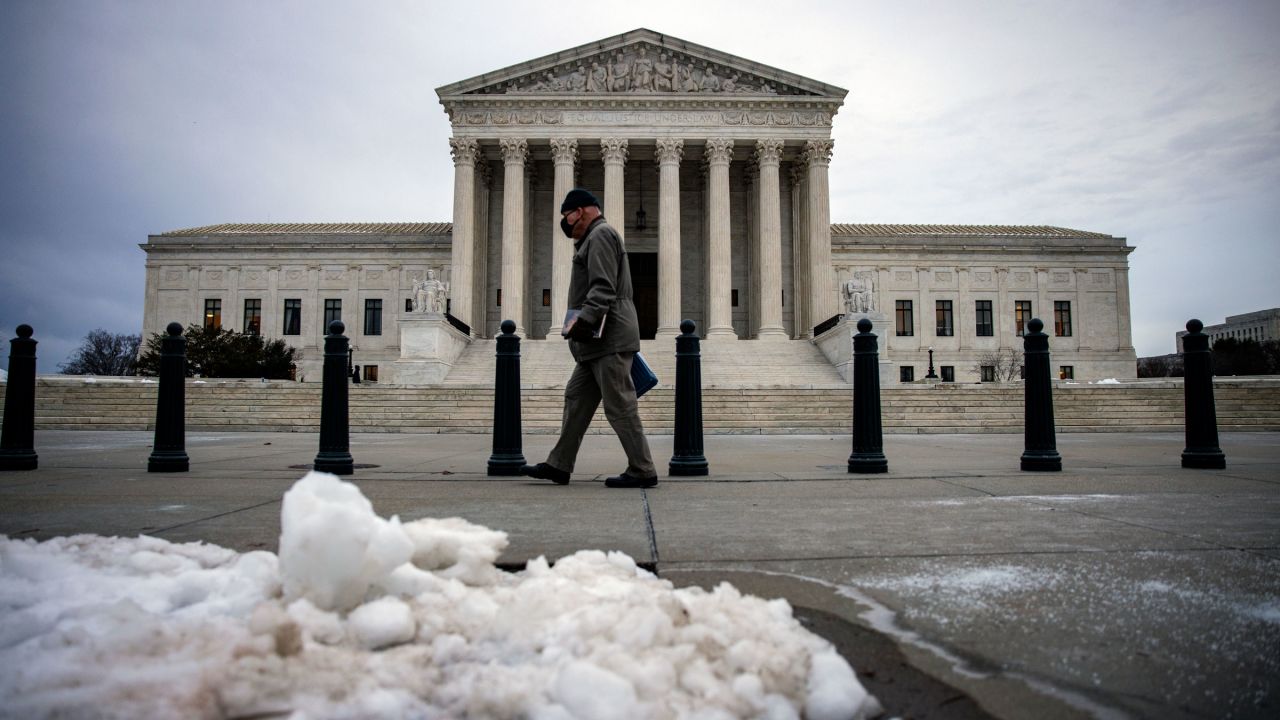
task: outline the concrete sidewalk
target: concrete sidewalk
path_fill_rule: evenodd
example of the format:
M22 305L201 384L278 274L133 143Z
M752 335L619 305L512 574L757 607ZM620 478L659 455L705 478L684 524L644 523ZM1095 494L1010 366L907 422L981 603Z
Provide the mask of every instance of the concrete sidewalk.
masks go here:
M1226 471L1181 470L1182 434L1060 434L1064 473L1035 474L1018 471L1021 435L887 435L888 475L847 475L849 436L707 436L708 479L667 479L650 491L608 491L602 479L622 469L623 456L613 436L588 436L571 485L485 477L490 437L475 435L354 435L351 450L359 469L352 478L382 515L460 517L509 532L512 544L501 560L513 567L541 554L553 558L586 548L624 551L677 584L710 584L727 579L747 592L788 598L804 617L840 646L893 713L918 717L1275 717L1280 705L1280 433L1225 434ZM151 433L38 431L39 471L0 474L0 534L38 539L84 532L111 535L150 534L173 541L208 541L239 550L276 549L281 496L316 455L316 435L280 433L188 434L192 472L172 475L145 473ZM544 459L555 437L529 436L523 449L531 463ZM651 437L655 459L663 470L672 450L670 436ZM941 685L942 692L907 692L906 674Z

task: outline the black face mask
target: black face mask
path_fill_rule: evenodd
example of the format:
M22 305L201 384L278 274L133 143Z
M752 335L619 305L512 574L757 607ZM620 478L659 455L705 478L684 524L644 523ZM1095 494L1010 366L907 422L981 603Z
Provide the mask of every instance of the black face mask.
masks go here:
M573 238L574 225L570 224L563 216L560 222L560 227L565 236L569 238Z

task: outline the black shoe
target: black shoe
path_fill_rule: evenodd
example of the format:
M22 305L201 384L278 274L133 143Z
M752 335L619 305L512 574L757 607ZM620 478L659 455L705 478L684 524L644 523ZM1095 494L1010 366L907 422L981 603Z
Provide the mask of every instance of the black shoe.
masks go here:
M656 486L658 479L656 476L648 478L643 478L635 477L624 473L619 476L606 478L605 486L611 488L650 488Z
M520 474L526 476L538 479L550 480L558 484L564 485L570 483L570 473L564 471L544 463L539 463L536 465L523 465L520 470Z

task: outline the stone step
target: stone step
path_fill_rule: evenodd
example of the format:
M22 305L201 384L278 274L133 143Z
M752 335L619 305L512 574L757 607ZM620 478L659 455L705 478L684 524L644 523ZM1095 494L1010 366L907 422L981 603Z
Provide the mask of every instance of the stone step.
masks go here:
M851 419L851 392L845 384L824 384L819 387L703 388L704 431L708 433L846 433ZM405 387L368 385L350 388L350 421L354 432L490 432L493 408L492 388L480 384L467 386ZM1022 387L958 385L954 386L894 386L882 391L882 421L887 433L1020 432L1022 427ZM317 431L319 421L320 386L280 383L193 381L187 387L187 425L193 429ZM1055 422L1061 432L1172 430L1182 425L1182 391L1178 385L1064 386L1055 389ZM41 378L37 392L37 428L148 429L154 424L155 384L126 379L88 383L76 378ZM1217 414L1221 430L1280 430L1280 379L1265 381L1219 381L1215 388ZM522 392L522 428L530 435L557 432L563 404L561 387L534 386ZM640 413L650 433L672 432L674 391L660 386L640 401ZM610 432L601 411L595 419L596 432Z

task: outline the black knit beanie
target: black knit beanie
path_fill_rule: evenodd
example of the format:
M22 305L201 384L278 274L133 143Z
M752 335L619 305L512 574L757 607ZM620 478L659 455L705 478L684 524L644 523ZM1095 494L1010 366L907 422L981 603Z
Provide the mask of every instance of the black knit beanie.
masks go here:
M566 196L561 206L560 210L561 214L580 208L592 206L600 207L599 201L592 193L585 189L579 188L573 188Z

